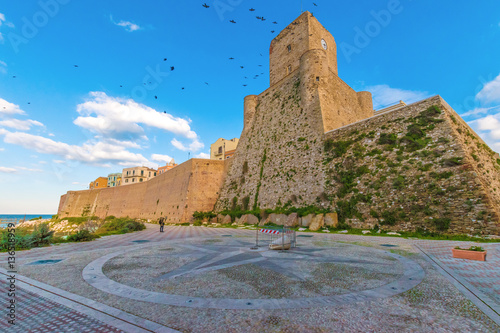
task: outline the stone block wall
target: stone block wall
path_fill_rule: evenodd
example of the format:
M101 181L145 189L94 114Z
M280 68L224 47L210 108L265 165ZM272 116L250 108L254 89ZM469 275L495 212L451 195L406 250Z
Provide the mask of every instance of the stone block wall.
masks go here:
M146 182L137 184L96 190L70 191L61 197L58 213L59 217L80 216L88 216L95 215L101 218L112 215L118 217L126 217L156 220L162 215L166 217L168 223L181 223L188 222L195 211L212 211L226 173L227 163L224 161L192 159Z

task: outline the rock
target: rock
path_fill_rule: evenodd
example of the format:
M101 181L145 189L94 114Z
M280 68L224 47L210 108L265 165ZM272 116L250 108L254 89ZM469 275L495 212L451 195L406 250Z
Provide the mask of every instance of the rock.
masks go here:
M285 225L285 224L287 220L287 216L284 214L278 214L272 213L274 214L270 214L268 218L271 223L278 225Z
M237 225L242 225L243 223L244 222L239 222L242 220L243 216L239 218L237 217L236 216L234 223Z
M321 230L324 232L330 233L330 230L326 229Z
M231 221L231 216L228 215L227 214L221 222L224 226L225 225L231 224L232 220Z
M248 221L247 223L251 225L255 225L259 224L259 218L252 214L249 214L248 217L247 221Z
M264 226L267 222L269 220L266 219L262 219L258 225L259 226Z
M306 228L302 228L302 227L297 230L299 231L303 231L308 230Z
M317 231L323 227L324 227L324 217L321 213L320 215L316 215L312 220L310 224L309 229L312 231Z
M259 222L258 218L256 217L252 214L246 214L248 215L243 215L238 221L238 225L251 224L251 225L258 224Z
M216 217L214 217L210 219L210 221L213 225L213 223L218 223L218 218Z
M339 231L339 233L347 234L348 232L348 230L342 230L344 231Z
M218 214L217 217L217 221L218 223L222 223L222 220L223 222L225 216L224 216L220 214Z
M363 230L362 233L364 234L368 234L372 232L368 230L367 230Z
M300 218L300 225L304 227L309 227L314 216L314 214L310 214L306 216Z
M387 235L392 235L401 236L401 234L394 232L388 232Z
M378 229L377 234L380 234L381 232L381 230L379 230Z
M338 223L338 214L336 213L327 213L326 215L325 213L324 221L325 225L329 227L337 227Z
M298 226L299 225L299 221L298 214L296 213L291 213L287 218L286 223L285 221L285 226L292 227Z

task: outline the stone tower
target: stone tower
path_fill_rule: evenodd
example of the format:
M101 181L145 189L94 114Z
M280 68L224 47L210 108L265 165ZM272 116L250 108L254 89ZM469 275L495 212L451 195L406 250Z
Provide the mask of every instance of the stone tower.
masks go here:
M326 132L369 117L373 116L373 106L371 92L356 92L338 77L337 56L337 49L334 37L319 22L310 12L304 12L278 35L270 44L270 87L281 84L286 78L300 72L301 82L306 83L302 90L303 96L311 101L316 97L320 103L323 131ZM245 98L244 128L247 128L255 113L255 107L259 102L259 96L251 95Z
M313 202L323 193L324 175L321 166L321 151L323 144L324 133L335 129L373 116L372 100L370 92L356 92L338 77L336 44L333 37L310 12L304 12L275 38L270 44L270 88L259 95L249 95L244 100L244 127L237 150L216 207L217 210L228 209L235 205L239 205L245 208L271 208L289 201L293 198L294 204ZM279 192L286 193L286 198L276 194Z

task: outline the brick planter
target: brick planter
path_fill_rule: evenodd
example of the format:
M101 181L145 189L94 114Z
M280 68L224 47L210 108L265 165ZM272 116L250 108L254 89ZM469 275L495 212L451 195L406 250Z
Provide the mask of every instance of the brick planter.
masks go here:
M464 259L482 261L486 261L486 257L487 251L475 251L460 249L453 249L452 248L453 258Z

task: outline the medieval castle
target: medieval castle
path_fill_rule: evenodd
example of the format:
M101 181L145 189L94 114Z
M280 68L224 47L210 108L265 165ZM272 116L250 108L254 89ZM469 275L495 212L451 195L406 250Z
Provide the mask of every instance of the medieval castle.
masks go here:
M356 92L338 77L336 44L334 38L309 12L305 12L280 33L270 44L270 88L259 95L248 95L244 101L244 127L234 157L226 161L192 159L145 183L109 188L69 192L61 197L58 213L60 217L75 216L126 216L144 219L155 219L165 215L169 223L189 222L194 212L225 211L237 208L244 210L270 209L286 206L300 207L314 206L325 211L337 212L340 221L359 228L368 228L381 224L396 230L414 230L418 228L466 234L500 234L500 159L439 95L392 111L374 113L371 93Z

